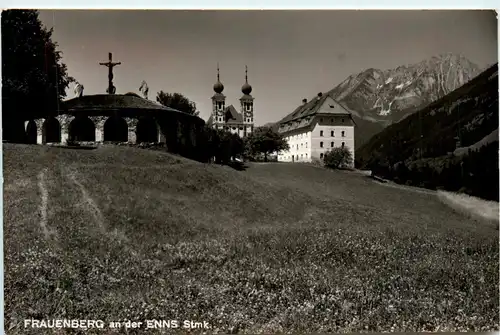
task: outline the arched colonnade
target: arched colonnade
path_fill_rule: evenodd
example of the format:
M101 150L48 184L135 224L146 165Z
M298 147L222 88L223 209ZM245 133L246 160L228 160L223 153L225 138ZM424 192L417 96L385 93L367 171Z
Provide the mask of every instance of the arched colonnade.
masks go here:
M25 123L25 127L28 143L36 144L57 143L65 143L69 141L102 142L106 141L139 143L143 142L154 143L165 143L165 137L154 117L147 116L135 118L112 116L108 117L102 116L80 116L58 115L60 116L27 121Z

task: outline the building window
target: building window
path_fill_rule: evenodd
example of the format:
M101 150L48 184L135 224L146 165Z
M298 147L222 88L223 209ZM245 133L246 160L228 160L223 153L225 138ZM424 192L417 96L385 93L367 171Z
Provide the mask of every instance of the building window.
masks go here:
M341 134L342 137L345 137L345 131L342 131Z
M345 120L344 119L343 117L341 121L343 124Z
M334 131L331 131L331 137L334 137Z
M331 121L331 123L334 123L334 118L332 118Z
M301 148L303 145L303 143L301 143Z
M303 154L301 154L301 160L303 158Z
M345 142L342 142L342 148L344 148L345 144Z
M306 159L307 157L307 152L305 155Z
M323 142L320 142L320 147L323 148Z
M333 149L334 145L334 142L331 142L331 146Z
M306 141L305 143L305 147L307 148L307 144L308 145Z
M322 123L323 122L323 118L320 118L320 122Z
M297 154L296 156L296 160L298 161L299 160L299 156Z
M323 136L323 131L320 131L320 136Z
M297 143L296 148L298 151L298 145Z
M321 160L323 158L324 154L322 152L320 155Z

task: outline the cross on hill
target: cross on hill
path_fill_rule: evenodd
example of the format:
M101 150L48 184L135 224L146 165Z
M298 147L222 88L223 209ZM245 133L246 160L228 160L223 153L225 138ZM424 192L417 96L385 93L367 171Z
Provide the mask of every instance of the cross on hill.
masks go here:
M112 53L109 53L109 58L108 62L103 62L99 63L100 65L108 67L109 71L108 76L109 83L108 81L108 94L114 94L115 90L114 91L113 80L113 67L118 66L116 65L121 65L121 62L117 62L113 63L112 60Z

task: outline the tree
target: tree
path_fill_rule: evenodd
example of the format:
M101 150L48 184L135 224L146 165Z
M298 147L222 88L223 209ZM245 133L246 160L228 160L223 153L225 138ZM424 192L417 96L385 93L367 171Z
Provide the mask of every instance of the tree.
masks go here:
M66 89L74 79L68 75L66 66L62 61L62 52L57 50L58 44L52 41L52 29L48 30L43 26L39 18L39 12L35 10L16 10L4 10L1 17L2 35L2 100L3 135L4 139L15 141L24 140L24 121L39 117L45 117L58 114L59 105L66 94Z
M353 160L352 154L350 150L346 147L338 147L332 149L325 154L324 158L324 162L325 166L334 169L344 168L352 166Z
M179 93L167 93L160 91L157 95L156 100L164 106L172 108L195 116L199 116L199 112L196 108L196 104L183 95Z
M245 145L245 150L248 156L253 156L256 154L264 154L264 160L267 161L267 156L272 153L276 152L279 153L279 152L289 150L289 146L286 140L278 133L274 131L271 127L258 127L246 138Z
M244 150L244 145L243 141L237 134L231 133L227 131L221 130L216 131L218 142L217 140L218 145L216 149L216 153L215 155L217 163L226 164L230 162L232 158L236 158L242 154Z

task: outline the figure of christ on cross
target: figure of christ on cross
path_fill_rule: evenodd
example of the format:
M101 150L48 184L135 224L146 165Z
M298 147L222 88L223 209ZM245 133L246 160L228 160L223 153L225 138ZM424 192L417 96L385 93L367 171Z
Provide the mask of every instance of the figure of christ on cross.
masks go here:
M121 65L121 62L117 62L113 63L112 60L112 53L109 53L109 61L105 63L98 63L101 65L108 67L109 71L108 77L109 81L108 86L108 94L113 94L115 93L115 89L113 85L113 67L119 65Z

